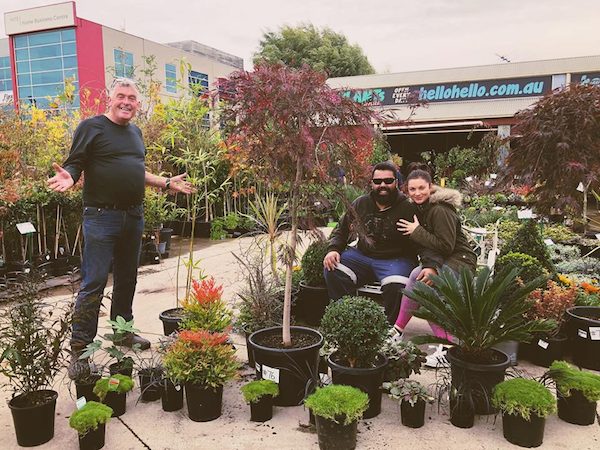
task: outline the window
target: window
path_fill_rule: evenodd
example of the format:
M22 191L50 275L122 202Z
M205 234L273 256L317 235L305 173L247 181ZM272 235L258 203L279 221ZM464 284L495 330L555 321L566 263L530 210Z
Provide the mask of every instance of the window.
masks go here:
M209 84L208 79L208 75L206 74L194 71L190 71L188 81L190 88L197 92L201 92L208 89Z
M121 77L132 78L134 73L133 60L133 54L119 49L114 49L115 71L115 77Z
M176 69L175 65L171 64L165 64L165 76L166 82L165 86L167 92L172 93L176 93L177 91Z
M26 34L15 37L17 85L18 94L21 101L33 104L40 108L48 108L50 103L48 97L54 97L63 92L66 79L70 79L75 87L75 101L71 106L75 109L79 104L78 77L76 47L76 39L75 30L71 28L62 30ZM0 77L3 71L0 67Z
M12 91L12 80L10 64L10 57L6 56L7 57L0 57L0 92L7 91Z
M553 75L552 78L552 89L562 88L565 87L566 83L566 75L564 74L559 74L557 75Z

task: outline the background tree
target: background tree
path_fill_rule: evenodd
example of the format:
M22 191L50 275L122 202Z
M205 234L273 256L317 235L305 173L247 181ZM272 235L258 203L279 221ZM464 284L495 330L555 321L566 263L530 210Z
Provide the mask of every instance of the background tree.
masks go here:
M580 181L586 189L597 187L600 174L600 89L596 86L573 85L557 93L548 93L534 107L517 114L518 123L513 129L511 138L512 148L507 159L509 182L515 176L520 177L521 181L533 186L533 193L537 200L537 208L542 212L548 213L553 207L566 212L575 213L582 210L582 194L576 190Z
M257 175L269 186L279 186L286 194L290 211L292 229L286 260L285 293L283 324L283 342L285 346L291 346L290 321L292 270L297 241L299 203L301 186L311 184L317 185L330 181L333 166L339 160L350 173L367 170L369 157L372 151L372 138L374 131L371 121L373 114L369 108L343 97L326 84L326 75L304 66L300 69L293 69L280 64L256 65L254 72L237 71L218 83L220 91L229 93L228 99L223 106L223 121L229 125L229 152L233 163L253 167Z
M312 25L302 25L296 27L284 26L277 32L267 31L260 42L258 51L254 56L253 61L255 65L265 62L274 63L282 63L290 67L299 68L306 64L315 70L325 72L331 77L338 77L371 74L375 72L359 45L351 45L346 37L327 28L320 30Z

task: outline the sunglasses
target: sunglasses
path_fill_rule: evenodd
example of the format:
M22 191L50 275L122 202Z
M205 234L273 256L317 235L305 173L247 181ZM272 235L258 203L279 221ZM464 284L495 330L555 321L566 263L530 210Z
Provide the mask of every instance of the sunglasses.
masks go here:
M393 184L394 183L396 179L394 178L375 178L371 181L376 185L380 185L383 183L385 183L387 185Z

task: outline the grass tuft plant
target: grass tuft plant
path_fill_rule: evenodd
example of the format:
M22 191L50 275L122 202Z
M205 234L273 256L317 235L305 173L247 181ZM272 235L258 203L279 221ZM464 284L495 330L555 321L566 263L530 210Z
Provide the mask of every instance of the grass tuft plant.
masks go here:
M555 381L558 391L562 396L567 397L571 395L571 390L579 390L587 400L591 402L596 402L600 400L600 375L593 373L581 370L571 365L564 361L554 361L551 365L549 371L545 374Z
M552 394L547 388L537 381L521 378L515 378L501 382L495 388L492 397L492 405L506 414L517 415L530 422L532 413L540 417L544 418L557 411L556 400Z
M97 381L92 392L97 395L102 402L109 391L114 391L118 393L124 393L128 392L132 390L134 386L134 382L131 377L124 375L120 374L116 374L109 377L103 378ZM115 379L118 380L118 385L116 382L113 386L110 382L111 379Z
M113 411L110 407L101 403L93 401L89 401L82 408L73 412L69 420L70 427L76 430L80 436L84 436L89 432L97 429L99 425L107 423L111 418Z
M339 424L343 421L343 425L347 425L361 418L369 403L368 395L356 388L350 386L340 385L330 385L318 389L305 400L305 406L311 410L313 414L333 421Z
M258 402L263 396L267 396L276 397L279 393L279 385L271 380L255 380L241 387L241 391L243 395L245 400L247 404Z

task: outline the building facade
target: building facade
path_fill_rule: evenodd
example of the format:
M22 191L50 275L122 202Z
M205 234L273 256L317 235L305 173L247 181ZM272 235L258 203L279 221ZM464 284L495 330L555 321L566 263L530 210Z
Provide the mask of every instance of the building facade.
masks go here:
M328 81L332 87L342 90L343 94L361 103L370 105L381 113L380 126L387 137L393 152L412 160L417 160L420 152L433 150L440 153L455 146L470 147L477 145L485 132L494 132L503 137L510 135L510 127L516 122L515 115L518 111L531 107L545 94L570 83L600 84L600 56L583 57L514 63L390 74L382 74L337 78L333 78Z
M134 78L141 83L147 83L151 79L161 82L160 95L163 99L180 96L191 84L206 88L215 80L243 67L243 59L193 41L161 44L78 17L74 1L52 5L4 13L4 19L8 38L0 41L0 103L12 102L16 105L28 103L44 109L51 107L51 99L64 91L65 81L70 80L75 88L73 107L93 106L97 99L101 98L115 77Z

